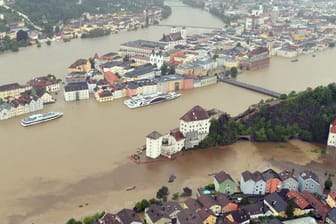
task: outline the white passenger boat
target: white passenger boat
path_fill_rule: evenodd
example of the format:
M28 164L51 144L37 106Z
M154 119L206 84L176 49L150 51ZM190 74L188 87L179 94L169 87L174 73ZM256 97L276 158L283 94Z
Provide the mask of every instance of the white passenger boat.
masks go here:
M181 94L174 92L169 92L165 93L157 93L149 95L141 95L135 96L129 99L124 101L124 104L130 108L136 108L146 106L153 104L159 103L175 99L180 96L181 96Z
M40 123L49 121L55 119L56 119L62 116L64 114L60 112L49 112L47 113L39 114L35 114L25 118L21 120L21 125L26 127L27 126L28 126Z

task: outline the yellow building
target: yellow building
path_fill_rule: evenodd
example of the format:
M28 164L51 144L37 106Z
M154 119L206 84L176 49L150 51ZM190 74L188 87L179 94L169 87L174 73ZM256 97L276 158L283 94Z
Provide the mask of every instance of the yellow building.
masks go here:
M69 66L68 71L69 73L78 72L83 72L87 73L91 68L91 64L89 60L85 59L79 59L71 65Z
M333 193L328 194L326 201L330 208L335 208L336 206L336 202L335 200L336 196L336 192L331 192Z

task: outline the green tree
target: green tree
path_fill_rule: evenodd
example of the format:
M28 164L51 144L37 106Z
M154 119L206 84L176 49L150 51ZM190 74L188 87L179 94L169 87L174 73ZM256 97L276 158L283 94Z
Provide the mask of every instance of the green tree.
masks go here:
M80 221L78 221L73 218L72 218L65 223L67 224L82 224L82 222Z
M324 187L326 190L330 190L333 184L333 183L329 175L328 179L324 182Z
M178 200L180 195L180 194L181 193L177 192L173 194L172 199L173 200Z
M160 69L161 71L161 75L168 75L169 71L169 68L167 64L165 63L163 63Z
M218 54L214 54L213 57L213 59L215 59L219 58L219 55Z
M163 199L167 197L169 193L168 188L169 187L163 186L158 190L158 191L156 195L156 198L161 199Z
M0 99L0 105L4 104L3 103L3 99L1 97Z
M294 199L292 199L288 201L288 204L285 210L285 211L287 218L292 219L294 216L294 211L296 206L293 200Z
M235 78L236 76L237 78L238 71L237 67L232 67L230 70L231 77Z

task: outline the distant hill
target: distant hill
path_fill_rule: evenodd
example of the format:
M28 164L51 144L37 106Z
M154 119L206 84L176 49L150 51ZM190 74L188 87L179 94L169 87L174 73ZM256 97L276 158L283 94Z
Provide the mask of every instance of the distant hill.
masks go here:
M163 5L163 0L42 0L16 0L14 5L12 7L17 10L22 12L28 16L35 24L42 26L47 24L51 26L55 25L58 21L64 21L65 23L70 19L79 18L81 14L85 12L94 13L98 13L119 12L123 11L134 12L143 12L144 9L147 2L154 5Z
M329 125L336 117L336 84L334 83L324 87L318 87L314 89L308 89L297 94L293 91L289 96L283 95L280 100L270 100L251 106L248 110L234 118L232 118L227 114L222 115L219 119L211 121L210 133L206 139L199 146L203 147L230 144L238 140L239 136L249 135L256 141L286 141L293 137L297 137L303 140L321 143L325 144L328 137Z

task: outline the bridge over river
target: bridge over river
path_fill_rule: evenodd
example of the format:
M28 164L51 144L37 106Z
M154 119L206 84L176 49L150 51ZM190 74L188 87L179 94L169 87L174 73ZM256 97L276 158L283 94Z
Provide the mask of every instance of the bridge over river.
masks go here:
M227 79L223 78L225 79L220 79L220 81L243 88L250 90L267 95L272 96L270 97L280 98L281 94L282 93L280 93L270 90L264 88L249 84L245 83L230 79Z
M175 25L171 24L156 24L153 26L169 27L183 27L197 29L203 29L218 30L222 30L223 28L224 27L219 27L205 26L189 25L177 25L173 24Z

